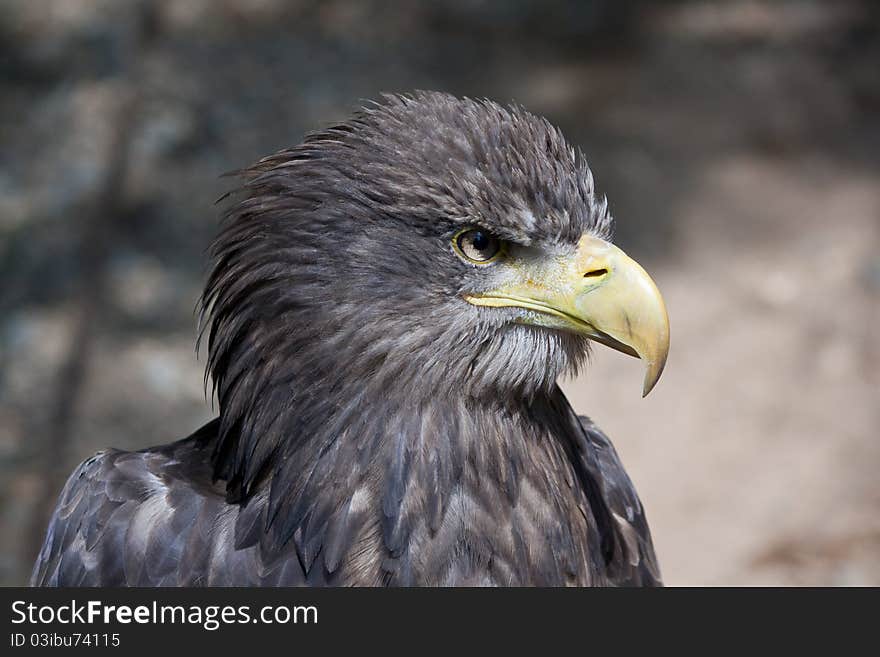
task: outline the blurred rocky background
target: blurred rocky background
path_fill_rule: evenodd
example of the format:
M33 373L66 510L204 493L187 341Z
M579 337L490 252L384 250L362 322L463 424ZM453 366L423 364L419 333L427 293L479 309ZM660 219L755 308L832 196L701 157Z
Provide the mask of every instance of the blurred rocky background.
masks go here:
M194 348L196 302L218 213L213 203L232 183L219 175L300 140L305 131L328 124L379 92L429 88L520 103L558 123L585 152L618 220L617 242L651 270L667 298L674 335L666 376L649 398L641 401L639 363L600 348L584 378L565 384L578 410L594 417L612 435L645 501L668 584L880 584L880 13L871 0L689 0L677 2L444 0L431 3L323 0L0 0L0 584L25 583L55 497L73 466L101 447L138 448L184 436L212 415Z

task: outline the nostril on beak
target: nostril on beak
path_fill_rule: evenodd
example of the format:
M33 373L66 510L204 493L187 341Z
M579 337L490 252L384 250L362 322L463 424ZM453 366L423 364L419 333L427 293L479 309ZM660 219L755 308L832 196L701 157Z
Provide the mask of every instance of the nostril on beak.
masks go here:
M599 268L601 269L596 269L588 272L584 274L584 278L596 278L601 277L607 274L608 272L607 268Z

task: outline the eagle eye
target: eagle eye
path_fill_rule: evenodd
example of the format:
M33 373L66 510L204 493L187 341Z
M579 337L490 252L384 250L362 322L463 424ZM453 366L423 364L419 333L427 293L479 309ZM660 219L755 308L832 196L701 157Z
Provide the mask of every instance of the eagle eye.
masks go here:
M480 265L487 265L497 260L505 252L505 243L489 232L480 228L468 228L459 232L454 236L452 241L455 251L469 263Z

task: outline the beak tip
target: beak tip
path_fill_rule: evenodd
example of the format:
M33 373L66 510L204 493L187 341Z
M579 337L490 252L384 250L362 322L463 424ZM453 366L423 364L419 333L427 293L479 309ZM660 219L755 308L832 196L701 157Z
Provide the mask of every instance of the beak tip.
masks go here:
M665 356L659 363L651 362L647 364L643 388L642 398L645 398L654 388L662 375L666 362Z

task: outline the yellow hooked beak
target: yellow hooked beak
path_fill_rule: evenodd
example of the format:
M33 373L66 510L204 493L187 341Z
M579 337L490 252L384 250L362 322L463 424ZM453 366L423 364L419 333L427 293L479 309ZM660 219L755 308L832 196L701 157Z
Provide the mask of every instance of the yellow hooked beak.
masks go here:
M613 244L591 236L583 236L574 255L537 261L516 261L510 265L516 274L497 289L481 294L468 295L464 298L473 305L491 307L514 307L528 311L517 321L527 324L573 331L612 348L643 360L646 367L643 389L643 397L651 391L661 376L669 351L669 323L664 301L654 282L641 266Z

